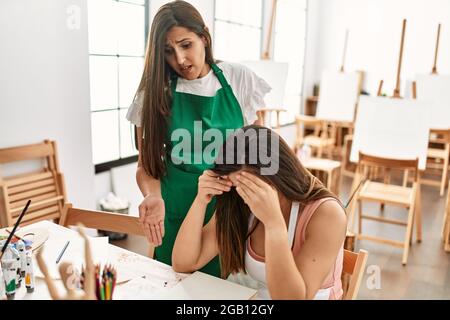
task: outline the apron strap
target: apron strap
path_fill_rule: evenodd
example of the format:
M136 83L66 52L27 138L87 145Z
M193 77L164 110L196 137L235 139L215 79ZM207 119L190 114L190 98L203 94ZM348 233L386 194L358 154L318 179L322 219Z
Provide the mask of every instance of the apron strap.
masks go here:
M212 63L211 66L222 87L222 88L226 88L230 87L229 83L228 83L223 74L223 72L216 64Z
M174 93L176 89L178 77L174 76L173 78L172 76L170 83L171 81L171 92Z

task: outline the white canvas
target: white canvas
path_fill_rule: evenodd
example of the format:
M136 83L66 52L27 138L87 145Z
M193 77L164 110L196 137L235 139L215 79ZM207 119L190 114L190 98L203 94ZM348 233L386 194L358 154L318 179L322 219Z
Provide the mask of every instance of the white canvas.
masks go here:
M427 105L418 100L406 99L399 99L376 97L367 97L361 96L359 104L357 117L356 119L350 160L355 163L358 162L359 151L369 155L394 159L414 159L419 158L419 169L424 171L426 163L428 141L430 126L430 113L426 110Z
M264 100L267 108L284 108L284 103L286 87L286 83L288 74L288 63L284 63L276 62L268 60L263 60L259 61L245 61L241 63L246 66L267 82L272 89L265 97Z
M353 122L354 118L356 104L358 99L358 92L360 75L357 73L346 73L326 71L322 74L320 85L320 89L316 115L317 119L332 121Z
M416 75L416 81L417 99L422 100L427 103L428 111L429 109L431 114L430 125L431 129L450 129L450 75Z

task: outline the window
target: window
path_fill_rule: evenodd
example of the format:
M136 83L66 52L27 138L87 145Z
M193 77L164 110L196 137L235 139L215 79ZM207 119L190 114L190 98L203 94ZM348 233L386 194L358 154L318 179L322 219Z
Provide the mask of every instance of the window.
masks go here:
M294 121L294 116L300 112L302 96L305 48L306 42L306 26L307 0L278 0L277 3L274 38L274 61L289 63L289 69L286 87L285 108L289 111L281 114L281 123L286 124Z
M214 43L214 54L216 59L230 61L259 60L261 55L262 21L263 4L262 0L216 0L215 3Z
M90 67L90 97L93 159L97 173L99 166L116 161L122 161L126 159L135 159L137 152L134 146L134 130L125 117L141 78L144 61L146 34L148 22L148 0L128 0L124 1L112 0L89 0L88 5L89 63Z

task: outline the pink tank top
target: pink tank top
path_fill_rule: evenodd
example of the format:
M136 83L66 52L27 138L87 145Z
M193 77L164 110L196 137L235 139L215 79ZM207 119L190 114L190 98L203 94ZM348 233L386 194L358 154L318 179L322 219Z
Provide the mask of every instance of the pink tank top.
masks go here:
M293 201L288 229L288 238L294 255L297 255L305 241L306 228L313 214L320 205L326 201L336 201L334 198L328 197L307 204L300 215L298 216L299 203ZM343 291L342 289L341 276L343 265L343 245L336 259L335 263L314 299L328 299L333 300L342 299ZM265 259L254 252L251 246L249 237L246 247L245 266L247 272L252 278L258 282L258 296L263 299L270 299L266 283L265 270ZM250 218L251 223L253 220L253 214ZM249 224L251 228L252 223Z

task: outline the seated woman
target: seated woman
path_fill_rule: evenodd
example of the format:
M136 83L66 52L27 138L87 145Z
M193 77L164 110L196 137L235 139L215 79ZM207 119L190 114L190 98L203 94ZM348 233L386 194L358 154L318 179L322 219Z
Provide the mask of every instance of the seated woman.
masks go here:
M275 132L263 127L252 125L243 128L231 135L225 142L213 169L206 171L199 179L197 195L178 233L172 255L173 269L178 272L192 272L201 268L219 253L223 279L231 273L246 272L258 282L258 297L265 299L342 299L341 275L343 264L343 248L346 232L346 214L339 200L305 169L287 144ZM205 210L212 197L217 197L215 214L208 224L203 226ZM278 170L272 174L260 174L266 169L275 163Z

